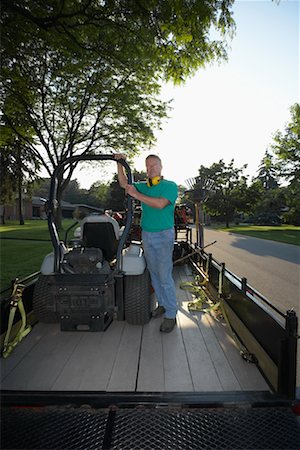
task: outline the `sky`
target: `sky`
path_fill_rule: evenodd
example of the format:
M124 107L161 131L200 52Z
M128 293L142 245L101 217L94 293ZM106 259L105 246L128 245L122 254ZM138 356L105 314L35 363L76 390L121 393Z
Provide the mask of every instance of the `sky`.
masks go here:
M247 168L244 172L250 179L257 175L257 169L266 151L272 143L272 137L277 130L284 131L284 127L290 119L290 107L299 100L299 50L300 0L236 0L233 7L233 17L236 23L236 34L230 42L227 62L217 63L200 70L182 86L164 85L161 94L163 100L172 100L172 109L169 113L169 118L162 124L162 130L156 132L157 143L149 152L158 154L163 159L163 176L187 187L186 180L197 176L201 165L207 167L223 158L226 164L234 159L234 167L241 167L247 163ZM91 173L89 168L89 175L82 173L79 180L81 187L88 188L93 181L99 180L99 176ZM134 168L140 171L145 169L144 160L148 153L143 152L134 162Z

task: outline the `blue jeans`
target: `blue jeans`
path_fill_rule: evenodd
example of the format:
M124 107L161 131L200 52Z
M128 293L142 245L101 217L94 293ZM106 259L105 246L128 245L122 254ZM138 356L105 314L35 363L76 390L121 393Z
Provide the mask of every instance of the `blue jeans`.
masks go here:
M165 317L170 318L175 318L177 311L176 290L172 274L173 268L173 254L175 233L174 228L157 232L150 232L142 231L142 237L144 252L148 269L150 273L151 281L153 287L157 298L158 304L165 308Z

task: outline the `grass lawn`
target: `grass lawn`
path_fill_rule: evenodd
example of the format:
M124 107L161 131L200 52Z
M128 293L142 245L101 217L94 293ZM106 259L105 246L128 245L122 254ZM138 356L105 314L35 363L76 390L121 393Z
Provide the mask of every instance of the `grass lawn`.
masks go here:
M10 286L10 282L16 277L20 279L40 270L41 264L46 254L50 253L52 250L52 246L50 242L49 243L45 242L4 240L5 241L1 241L1 265L0 286L0 290Z
M4 289L10 286L11 281L17 277L21 279L35 272L39 271L45 255L52 251L52 246L49 234L47 221L28 220L24 225L20 226L17 221L10 221L5 225L0 225L0 260L1 264L0 279L0 290ZM63 229L60 233L61 239L64 239L65 230L74 222L71 218L63 222Z
M47 221L43 220L28 220L24 225L20 226L17 221L10 221L5 225L0 225L0 260L1 264L0 279L0 290L4 289L10 286L11 280L17 277L21 279L39 270L45 255L53 250L50 240ZM229 228L217 228L223 231L227 231L240 234L292 244L300 245L300 227L286 226L283 225L278 227L256 226L237 226ZM60 233L60 238L64 239L65 230L75 221L72 219L67 219L63 221L63 229Z
M26 239L49 240L50 242L50 237L48 229L48 224L46 220L26 220L25 225L19 225L19 221L9 221L4 225L0 225L0 238L11 238ZM71 219L67 219L63 221L63 229L61 233L62 240L64 237L64 231L75 221Z
M218 228L223 231L265 239L270 240L276 241L289 244L300 245L300 227L288 225L274 226L248 226L235 226L228 228Z

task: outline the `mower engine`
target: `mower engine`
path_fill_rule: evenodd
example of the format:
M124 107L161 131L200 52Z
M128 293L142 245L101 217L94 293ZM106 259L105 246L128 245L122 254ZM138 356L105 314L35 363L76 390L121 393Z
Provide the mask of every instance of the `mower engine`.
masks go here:
M102 250L99 248L85 248L75 248L64 256L64 259L62 264L64 272L68 273L81 274L109 274L111 270L109 263L104 259Z

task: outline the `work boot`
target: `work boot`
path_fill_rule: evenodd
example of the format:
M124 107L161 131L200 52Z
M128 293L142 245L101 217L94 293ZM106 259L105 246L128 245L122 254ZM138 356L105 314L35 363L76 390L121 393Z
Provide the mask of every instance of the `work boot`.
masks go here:
M165 308L163 306L159 305L156 309L151 312L153 313L151 313L153 318L156 318L164 314L165 312Z
M160 327L160 331L163 332L167 333L171 332L176 324L176 318L172 319L173 318L164 318L164 319Z

